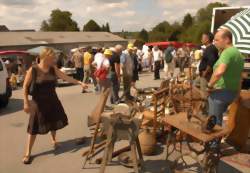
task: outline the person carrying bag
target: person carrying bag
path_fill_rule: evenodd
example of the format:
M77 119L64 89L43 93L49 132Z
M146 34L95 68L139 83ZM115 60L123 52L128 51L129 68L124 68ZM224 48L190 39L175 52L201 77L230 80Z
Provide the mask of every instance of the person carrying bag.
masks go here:
M98 61L97 61L93 63L97 65L97 69L94 74L94 75L96 78L100 87L100 90L101 92L103 87L104 89L104 90L109 87L110 87L110 79L108 77L110 64L109 60L112 55L112 51L108 49L106 49L104 53L104 55L101 60L100 62L100 59L98 64Z

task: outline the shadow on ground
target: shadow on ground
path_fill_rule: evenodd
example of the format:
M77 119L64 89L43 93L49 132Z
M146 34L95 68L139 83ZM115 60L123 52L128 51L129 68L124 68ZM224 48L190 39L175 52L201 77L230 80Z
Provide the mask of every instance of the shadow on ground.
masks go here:
M17 112L23 109L23 99L10 98L8 106L5 108L0 108L0 116L2 116Z
M76 143L77 139L72 139L65 141L59 143L59 147L56 149L54 149L40 153L33 155L33 159L37 158L38 157L51 154L58 155L69 152L73 153L78 151L83 148L89 146L91 141L91 138L86 138L86 142L85 143L81 145L77 145Z

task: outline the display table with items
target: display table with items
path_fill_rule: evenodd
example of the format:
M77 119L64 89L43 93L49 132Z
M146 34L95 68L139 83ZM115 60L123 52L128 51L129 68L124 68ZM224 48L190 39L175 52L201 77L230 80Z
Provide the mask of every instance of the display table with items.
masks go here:
M219 142L222 138L228 134L228 129L215 125L209 133L205 133L202 128L201 121L195 118L188 120L188 117L186 113L180 113L172 116L167 116L165 119L165 124L168 129L170 129L167 137L166 148L166 152L167 156L166 159L172 161L172 169L176 168L179 161L182 160L184 164L185 162L183 157L186 156L192 157L200 165L202 172L209 173L216 168L216 162L218 163L220 157L219 146ZM187 144L188 150L183 150L183 144Z

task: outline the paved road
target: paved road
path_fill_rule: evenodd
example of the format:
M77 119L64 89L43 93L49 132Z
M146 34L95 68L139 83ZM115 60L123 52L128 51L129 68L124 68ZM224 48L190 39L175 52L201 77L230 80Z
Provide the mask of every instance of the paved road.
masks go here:
M83 159L81 154L87 145L77 146L75 144L75 139L84 135L89 137L89 132L87 126L87 116L91 111L95 105L98 98L94 93L80 94L81 89L77 86L71 86L67 87L61 87L57 89L57 92L68 116L69 122L69 126L59 131L58 132L58 141L60 141L62 146L58 151L54 151L50 142L50 135L38 136L32 152L35 157L31 165L23 165L21 161L24 151L27 136L26 131L29 116L22 111L23 102L22 97L22 90L14 91L9 106L5 109L0 111L0 173L80 173L94 173L98 172L98 165L91 165L91 169L81 169ZM163 159L164 155L160 155L152 157L146 157L146 163L148 172L153 173L158 173L166 169L166 163ZM152 80L152 74L144 74L138 84L138 87L159 86L160 81L156 81ZM124 173L130 172L133 170L115 165L108 167L106 172L109 173L115 172ZM117 147L124 145L122 142L117 145Z

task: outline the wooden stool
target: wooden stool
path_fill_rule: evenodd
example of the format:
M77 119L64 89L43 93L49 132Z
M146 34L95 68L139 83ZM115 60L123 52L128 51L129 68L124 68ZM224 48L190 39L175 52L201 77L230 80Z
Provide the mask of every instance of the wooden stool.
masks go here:
M122 117L122 114L105 113L102 115L102 119L104 124L104 130L106 134L107 132L107 143L105 148L101 166L100 173L104 173L106 165L112 160L112 154L114 147L116 141L121 140L128 140L130 144L131 152L131 156L135 173L139 173L138 162L140 163L141 167L142 170L143 168L143 159L141 151L140 144L138 138L140 123L140 119L136 118L136 117L129 119L126 117ZM136 151L138 152L139 160L138 160Z

